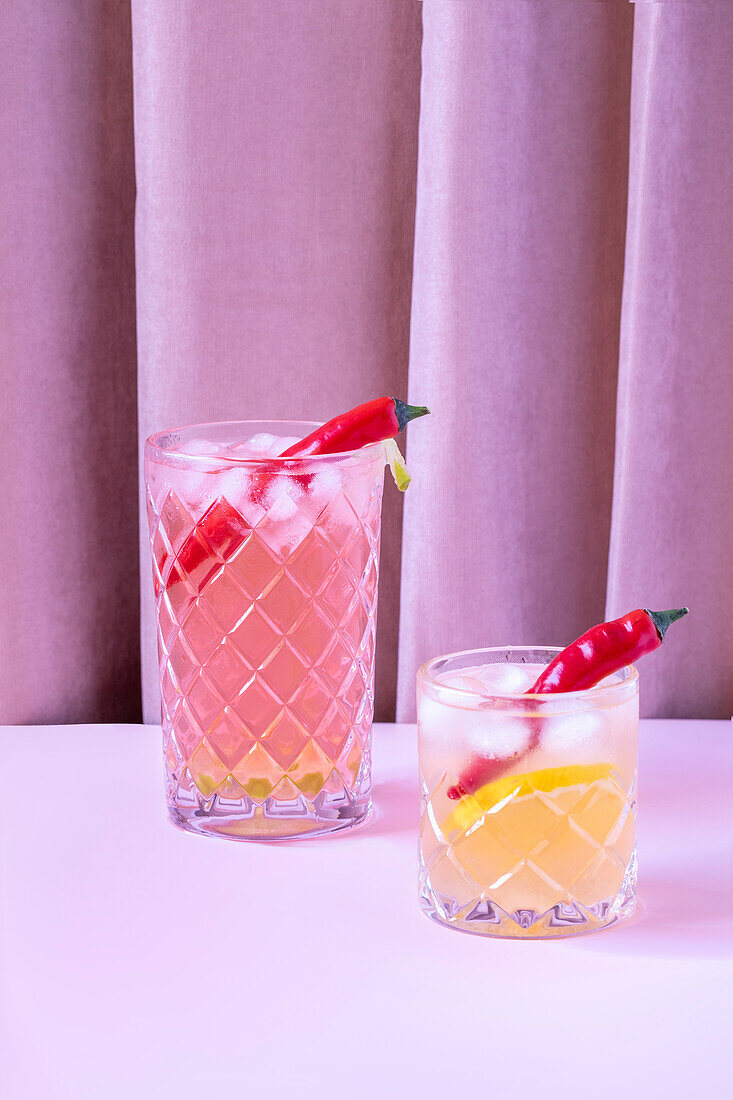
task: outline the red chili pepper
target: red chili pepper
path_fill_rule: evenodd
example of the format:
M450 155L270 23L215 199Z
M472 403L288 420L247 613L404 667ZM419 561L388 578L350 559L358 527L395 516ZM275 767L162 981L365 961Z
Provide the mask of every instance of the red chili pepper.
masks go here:
M234 553L249 535L251 527L236 509L224 498L220 498L209 508L184 541L168 573L164 576L165 562L158 562L167 592L186 577L196 592L200 593L208 581Z
M356 407L330 420L307 436L284 451L280 457L305 457L317 454L330 454L357 449L373 443L396 437L410 420L426 415L430 411L425 407L412 406L392 397L382 397Z
M592 687L610 674L630 664L645 654L654 651L662 644L666 632L671 623L687 614L688 607L659 612L637 609L615 620L593 627L556 656L544 669L528 694L574 691Z
M512 766L537 747L541 722L537 719L528 719L528 741L526 747L508 757L474 757L462 772L457 783L446 790L448 798L456 800L473 793L502 775Z
M413 406L391 397L382 397L363 404L337 416L320 426L307 436L282 452L279 458L305 458L319 454L324 455L356 450L373 443L396 437L406 426L409 421L428 414L430 410L425 407ZM264 502L266 492L272 480L282 469L275 462L261 467L257 476L253 478L252 491L255 499ZM290 474L306 491L313 477L311 472Z
M689 612L687 607L660 612L637 609L616 620L595 626L569 645L547 665L526 695L566 692L590 688L611 674L661 646L668 627ZM455 800L475 791L507 771L510 766L527 756L537 748L541 739L542 721L539 717L528 718L528 738L524 748L508 757L474 757L461 774L457 784L447 790L448 797Z
M358 449L368 444L394 437L402 431L408 422L429 412L428 408L409 405L395 398L383 397L361 405L332 419L283 452L280 457L304 458L317 454L327 454ZM183 544L164 581L168 590L187 576L199 593L224 561L231 557L247 536L251 528L236 509L221 497L205 514ZM250 492L255 500L263 501L271 481L283 468L276 462L263 462L251 479ZM292 475L307 489L312 473ZM162 577L165 567L165 561L157 563Z

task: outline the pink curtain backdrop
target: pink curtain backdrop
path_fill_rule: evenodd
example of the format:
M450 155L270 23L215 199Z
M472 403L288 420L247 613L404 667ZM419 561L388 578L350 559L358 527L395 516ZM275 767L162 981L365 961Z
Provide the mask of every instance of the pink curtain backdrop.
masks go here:
M265 418L323 419L379 393L406 394L407 386L420 58L420 4L367 0L214 2L203 12L198 0L134 0L135 149L138 192L136 217L140 441L158 428L197 421ZM396 489L385 494L377 649L380 715L394 714L397 667L400 549L402 506ZM159 709L153 608L145 515L141 510L143 693L145 719L156 722Z
M0 553L0 721L11 722L133 720L140 716L140 627L145 720L159 720L151 584L137 461L141 442L153 430L197 420L261 417L323 418L383 391L431 405L434 415L410 428L408 452L415 479L403 504L395 490L386 497L377 674L378 718L412 718L415 669L428 655L478 644L563 643L594 621L636 605L691 605L693 613L643 671L643 713L727 718L733 706L733 369L733 6L726 0L631 4L582 0L197 0L7 0L0 39L0 199L3 216L0 280L4 516Z
M2 519L0 525L0 722L13 723L124 721L139 713L139 614L134 267L134 160L129 5L63 0L3 0L0 22L0 409Z

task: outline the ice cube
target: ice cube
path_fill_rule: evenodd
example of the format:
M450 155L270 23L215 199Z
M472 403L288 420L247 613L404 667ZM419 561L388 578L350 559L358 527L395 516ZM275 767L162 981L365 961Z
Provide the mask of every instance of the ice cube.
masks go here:
M522 694L530 688L536 678L532 671L521 665L508 663L495 663L482 666L475 671L475 676L481 680L484 690L492 694L501 695L507 695Z
M269 507L268 516L272 522L285 522L291 519L298 512L298 505L296 497L301 494L296 485L289 484L291 479L283 478L277 478L268 496Z
M434 744L441 736L441 731L445 730L447 723L447 708L425 693L420 693L418 701L418 719L421 735L431 740Z
M482 680L478 676L474 676L462 674L453 674L450 679L445 681L452 687L454 687L481 695L485 695L485 686Z
M227 448L227 444L205 439L193 439L181 445L181 450L183 454L198 456L211 456L219 458L225 455Z
M244 442L238 442L230 444L227 451L227 457L239 461L249 459L261 459L262 455L258 453L254 453L250 447L249 441Z
M618 683L619 681L619 671L610 674L593 686L596 688L606 688Z
M233 466L225 471L216 482L216 490L217 496L223 496L235 507L250 526L254 527L258 525L265 514L266 510L260 499L253 491L253 481L251 473L245 466Z
M211 490L219 497L224 497L230 504L237 506L246 494L250 481L245 468L236 466L231 466L220 473L211 485Z
M212 488L216 483L218 472L214 473L190 469L178 472L174 488L181 500L188 510L194 520L199 520L213 501Z
M261 535L275 552L282 556L291 553L302 541L312 528L312 524L300 507L305 494L301 483L295 478L282 476L274 478L268 488L266 500L267 512L266 517L259 529Z
M485 709L481 710L460 712L460 718L456 724L456 730L462 741L476 753L490 757L507 758L524 749L528 745L531 731L529 723L520 716L505 716Z
M206 439L193 439L181 445L181 453L209 460L201 463L194 462L188 468L176 470L173 487L195 520L199 520L213 501L217 482L223 468L226 451L226 444Z
M274 437L274 442L272 445L270 452L272 456L278 456L295 444L300 441L300 437L278 437Z
M542 723L540 743L542 750L553 756L565 758L569 750L572 754L572 759L579 762L596 760L602 746L603 718L600 712L592 712L586 711L543 719Z
M301 508L314 525L326 508L330 505L340 490L342 485L341 475L337 469L329 468L323 468L305 478L304 491L303 496L300 502ZM349 526L353 528L354 520L353 513L345 503L342 508L334 512L329 513L329 529L338 523L339 517Z
M247 447L251 452L253 457L266 456L279 452L273 451L273 446L279 442L280 437L267 433L259 433L253 436L242 445Z
M299 441L299 437L280 436L269 433L258 433L246 441L230 444L230 452L236 453L237 457L259 459L267 457L279 457L283 451Z
M334 468L325 468L318 471L311 480L309 486L309 492L312 499L323 506L329 503L334 496L340 491L342 484L341 476L338 470Z
M424 694L420 697L418 716L422 736L434 751L446 754L445 769L459 774L474 755L505 758L525 749L530 741L531 725L521 716L508 716L484 707L476 706L467 697L462 707L460 696L455 696L452 701L446 692L442 698L457 705L446 705ZM452 681L451 686L463 686Z

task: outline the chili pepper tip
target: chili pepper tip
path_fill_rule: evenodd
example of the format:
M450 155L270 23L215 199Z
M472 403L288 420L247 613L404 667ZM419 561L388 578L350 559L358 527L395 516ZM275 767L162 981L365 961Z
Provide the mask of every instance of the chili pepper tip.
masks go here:
M430 410L426 407L422 406L416 406L407 404L398 399L394 398L395 410L400 431L404 430L407 423L411 420L429 414Z
M657 612L645 609L652 621L659 635L661 641L663 641L667 630L671 623L683 617L689 613L689 607L684 607L665 611Z

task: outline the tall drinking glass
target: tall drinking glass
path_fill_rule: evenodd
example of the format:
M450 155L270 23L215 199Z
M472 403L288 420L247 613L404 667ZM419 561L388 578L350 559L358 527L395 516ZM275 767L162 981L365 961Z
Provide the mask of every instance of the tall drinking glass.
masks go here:
M422 805L420 835L420 894L423 911L441 923L465 931L503 937L553 937L599 929L630 915L635 905L636 870L635 828L638 713L638 674L629 666L588 690L544 695L525 694L558 649L511 647L469 651L431 660L418 672L418 724Z
M278 839L314 835L353 826L370 811L370 754L381 505L385 456L381 443L348 453L286 460L273 457L295 437L302 438L317 425L291 422L233 422L199 425L153 435L145 445L145 471L155 593L167 796L170 818L185 830L240 839ZM253 458L265 440L269 453Z

